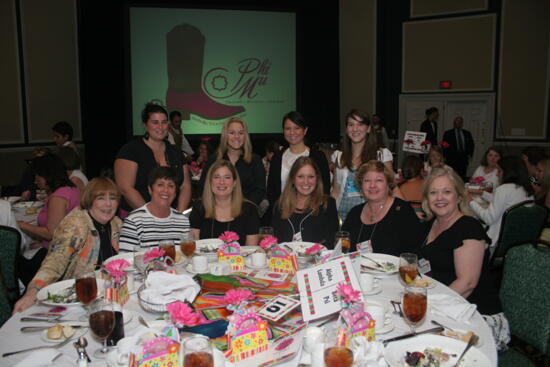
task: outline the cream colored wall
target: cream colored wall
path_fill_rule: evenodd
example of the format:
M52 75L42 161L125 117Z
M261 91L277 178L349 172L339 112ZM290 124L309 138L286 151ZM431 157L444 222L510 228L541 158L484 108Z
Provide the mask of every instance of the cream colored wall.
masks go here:
M340 123L342 134L345 129L343 122L345 114L352 108L360 108L371 113L375 112L376 100L376 17L376 0L346 0L340 2L340 114L341 118Z

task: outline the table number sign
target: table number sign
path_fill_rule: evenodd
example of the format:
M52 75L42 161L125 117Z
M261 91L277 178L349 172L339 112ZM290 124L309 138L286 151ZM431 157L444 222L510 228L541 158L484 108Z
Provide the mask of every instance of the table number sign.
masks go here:
M403 142L403 151L407 152L425 154L430 146L425 145L426 137L427 134L425 132L407 131L406 130Z
M338 284L343 283L351 285L355 290L361 290L354 268L349 257L343 257L338 259L303 270L298 271L297 276L297 280L300 296L301 307L304 321L308 321L320 318L340 311L342 307L340 302L340 298L337 292L337 288Z
M296 300L292 298L281 295L272 299L259 310L258 313L262 317L271 321L277 321L300 304L300 301Z

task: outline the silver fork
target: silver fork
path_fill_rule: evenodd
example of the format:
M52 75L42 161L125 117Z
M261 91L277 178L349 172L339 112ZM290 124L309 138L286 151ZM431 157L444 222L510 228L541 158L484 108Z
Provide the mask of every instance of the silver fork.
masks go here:
M466 347L463 352L458 359L456 363L455 363L453 367L458 367L460 362L467 352L473 345L477 343L478 339L478 337L479 336L475 335L471 337Z
M82 336L88 331L86 330L81 334L77 336L70 338L68 338L64 341L57 344L51 345L46 345L35 347L33 347L17 351L11 352L9 352L2 354L2 357L6 357L12 355L26 352L34 350L45 349L50 348L55 349L59 349L73 340Z

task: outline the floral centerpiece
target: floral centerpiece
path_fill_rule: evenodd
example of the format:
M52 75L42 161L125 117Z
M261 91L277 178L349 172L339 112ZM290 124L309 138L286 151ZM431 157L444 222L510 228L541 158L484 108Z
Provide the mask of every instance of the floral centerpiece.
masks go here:
M277 243L278 245L278 240L276 237L272 236L267 236L260 241L259 245L268 255L271 254L272 249Z
M165 251L159 248L154 248L144 254L143 262L146 266L146 275L151 271L168 271L168 265L166 264Z
M216 338L224 335L228 324L224 319L210 320L206 319L202 312L195 312L186 302L176 301L166 305L166 309L171 320L180 333L185 332L189 332L204 335L210 338Z
M229 264L232 271L241 271L245 269L245 263L240 251L240 244L238 243L239 237L237 233L230 231L226 231L218 237L225 243L221 245L218 251L218 262L224 262Z
M129 262L123 259L119 259L117 260L113 260L104 265L104 271L109 275L109 280L108 284L105 288L104 295L106 299L111 300L122 305L123 305L129 300L128 280L124 269L132 266Z
M375 321L368 313L364 311L364 305L362 301L360 291L354 289L350 284L340 283L337 287L337 293L341 299L342 310L340 312L337 342L338 346L349 346L352 338L357 337L364 337L369 341L373 341L375 334Z
M224 231L219 237L220 240L224 241L224 243L233 243L238 242L239 238L240 239L237 233L230 231Z

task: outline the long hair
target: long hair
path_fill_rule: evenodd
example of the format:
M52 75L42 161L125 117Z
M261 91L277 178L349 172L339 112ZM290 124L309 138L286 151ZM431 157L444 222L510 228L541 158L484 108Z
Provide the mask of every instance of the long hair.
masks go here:
M500 159L497 164L501 168L502 172L501 184L512 183L516 184L518 186L523 187L527 195L532 195L534 191L529 179L529 175L525 164L522 159L516 156L507 156Z
M503 157L503 151L501 147L497 146L490 146L485 152L480 162L481 166L486 167L488 166L487 155L488 157L489 152L493 151L494 152L498 154L500 158L499 159Z
M423 161L418 156L408 155L404 160L402 165L403 177L406 181L421 176L422 171L423 167Z
M426 156L426 159L430 167L432 166L430 158L430 153L433 151L439 154L440 154L442 163L445 164L445 158L443 148L439 145L432 145L430 148L430 150Z
M221 167L227 167L231 173L235 183L231 196L231 216L234 218L238 217L241 213L242 207L244 200L241 187L240 179L237 171L231 162L222 159L220 160L216 160L210 167L207 173L202 196L202 200L205 211L205 218L215 218L216 210L216 198L211 188L214 172Z
M538 165L542 166L543 171L544 173L542 182L540 182L541 186L541 189L537 192L536 197L538 200L542 200L545 196L549 194L550 186L550 158L546 158L540 161L539 161Z
M473 213L470 208L466 199L467 195L464 182L462 180L452 168L443 166L445 167L437 167L433 168L428 176L425 180L423 187L423 193L422 208L426 215L428 220L434 217L434 215L429 206L428 199L429 190L432 183L436 178L443 177L448 177L452 184L457 194L457 198L459 203L458 206L459 211L464 215L473 216Z
M370 131L366 134L366 138L360 155L361 159L360 165L370 160L378 160L378 151L380 147L378 141L374 127L372 124L368 113L358 109L353 109L345 116L346 126L348 118L352 118L365 125L371 127ZM352 160L353 156L352 151L352 143L347 133L344 136L342 144L342 153L340 160L337 164L341 168L347 167L348 169L352 169Z
M241 119L236 117L232 117L227 120L224 124L220 136L220 142L217 150L216 157L217 160L223 159L224 154L228 151L228 128L231 123L239 123L243 127L245 140L242 148L241 148L244 161L248 164L252 161L252 145L248 131L246 123Z
M321 206L327 206L328 200L327 196L323 193L323 183L320 175L320 171L314 160L306 156L297 158L290 170L287 182L279 200L278 204L281 210L281 219L287 219L295 212L298 193L295 184L296 175L301 168L308 165L314 168L316 178L316 187L307 200L305 209L312 209L312 215L317 215Z
M34 158L31 162L31 168L35 174L44 178L48 187L48 189L51 193L55 192L59 188L65 186L75 187L75 185L69 180L66 169L62 161L58 156L48 152L47 154Z

